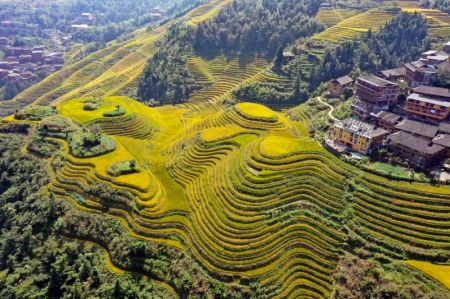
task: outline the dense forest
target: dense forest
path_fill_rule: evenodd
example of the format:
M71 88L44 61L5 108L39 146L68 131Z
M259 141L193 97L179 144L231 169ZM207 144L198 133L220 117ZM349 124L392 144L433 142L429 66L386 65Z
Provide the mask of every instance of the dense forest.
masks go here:
M412 61L418 58L420 54L430 48L430 43L427 37L427 22L424 16L418 13L401 13L383 26L379 32L375 33L369 32L365 34L361 42L347 42L326 52L324 60L321 66L314 72L322 74L320 78L313 78L312 85L316 86L319 79L324 81L344 75L349 73L352 69L357 68L364 72L372 73L384 69L392 68L400 66L407 62Z
M193 50L192 46L194 33L194 28L188 24L182 23L177 23L169 29L166 35L160 44L160 49L149 61L139 84L138 95L141 99L145 99L147 103L152 104L164 103L171 104L179 102L186 101L198 87L193 76L190 72L187 66L187 57L193 54Z
M308 37L324 28L313 18L319 9L320 1L313 0L300 2L291 0L275 1L260 0L256 1L244 0L236 0L230 5L220 11L219 15L209 22L202 23L195 27L188 24L175 24L161 43L158 51L149 61L143 76L140 81L138 91L138 96L142 101L152 104L171 104L186 101L197 90L201 87L195 81L186 64L186 60L189 55L200 52L238 54L261 53L270 57L274 56L277 50L301 37ZM273 90L268 89L259 91L260 96L271 97Z
M221 11L219 15L211 22L207 22L200 25L196 33L195 44L195 49L200 52L215 49L225 49L231 51L263 51L273 55L278 47L292 42L301 37L309 36L323 29L313 18L318 11L321 2L316 0L298 1L293 0L273 1L261 0L257 1L253 0L241 0L239 1L234 1L232 5Z
M428 28L426 20L420 13L400 13L382 27L380 31L375 33L371 31L364 33L360 41L346 41L336 45L324 45L317 41L301 40L293 46L294 53L308 52L313 48L324 47L324 56L320 59L309 54L313 67L306 74L302 68L304 64L304 58L300 56L286 65L282 65L277 54L274 63L273 70L285 76L291 77L295 84L290 96L286 96L286 91L278 92L276 86L258 83L244 86L234 94L239 98L267 103L285 102L298 103L307 99L307 95L317 89L321 83L350 73L354 76L364 73L373 73L380 70L397 67L418 58L420 54L430 48L430 43L427 33Z

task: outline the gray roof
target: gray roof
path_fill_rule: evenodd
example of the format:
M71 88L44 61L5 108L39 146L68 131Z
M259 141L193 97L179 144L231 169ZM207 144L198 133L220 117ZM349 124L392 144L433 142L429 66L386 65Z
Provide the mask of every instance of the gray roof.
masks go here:
M441 106L448 108L450 108L450 102L439 100L434 100L416 93L414 93L407 97L408 100L414 100Z
M442 122L441 122L439 126L439 132L447 133L450 134L450 123Z
M448 97L450 100L450 90L445 88L434 87L430 86L425 86L421 85L413 89L414 92L419 94L423 94L431 97L435 96L440 97Z
M413 135L405 132L397 132L391 135L387 138L392 142L424 154L431 155L437 154L443 150L445 150L443 146L436 144L426 139L419 137Z
M405 68L406 67L400 67L398 68L385 70L381 71L381 74L386 77L395 76L404 76L406 71Z
M339 78L332 80L334 81L341 85L346 85L353 82L353 79L351 77L347 76L343 76Z
M373 85L380 86L380 87L396 85L395 83L389 81L373 75L366 75L368 76L359 77L358 80L361 80Z
M337 122L335 125L342 128L346 130L365 137L368 138L372 138L387 134L389 132L379 127L351 118L349 118L342 121Z
M377 118L390 123L396 123L404 119L404 117L400 115L393 113L385 111L380 111L376 113L372 113L371 115Z
M425 137L430 138L430 139L435 137L438 131L438 126L435 126L420 122L407 119L406 119L394 127L398 130Z
M443 146L447 148L450 148L450 135L448 134L439 134L433 139L433 143Z

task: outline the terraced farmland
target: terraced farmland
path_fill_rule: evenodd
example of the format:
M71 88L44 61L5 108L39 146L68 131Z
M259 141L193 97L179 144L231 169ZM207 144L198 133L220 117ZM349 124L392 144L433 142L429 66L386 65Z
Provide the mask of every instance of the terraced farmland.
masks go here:
M346 19L339 23L334 26L327 29L321 33L314 36L314 40L315 39L323 41L334 42L346 40L354 40L359 38L362 33L366 32L370 29L375 32L384 24L394 16L394 13L390 12L380 9L372 9L364 13L358 14L352 17Z
M450 15L441 11L433 9L426 9L414 7L407 6L405 5L402 9L403 11L412 12L418 12L422 14L426 17L428 23L429 29L429 33L437 37L444 38L450 36Z
M127 41L118 43L114 42L104 49L94 53L74 64L67 66L62 70L51 75L39 83L27 89L18 95L13 100L0 103L0 116L5 117L32 103L43 105L47 105L53 102L57 103L78 97L120 95L121 91L126 90L131 86L135 86L145 67L147 61L157 50L157 42L164 34L173 21L171 21L148 33L145 27L133 33L133 38ZM196 23L204 21L215 16L219 9L230 1L215 0L207 4L198 7L182 18L182 19Z
M116 141L117 149L111 153L91 158L77 158L69 154L66 141L53 139L64 147L67 159L61 169L55 172L49 189L60 198L72 202L87 212L102 212L119 219L133 237L166 244L183 250L188 249L210 274L224 281L245 284L258 280L265 288L266 295L275 298L328 298L333 290L333 273L344 248L347 229L351 230L370 246L366 247L375 253L382 244L384 254L397 261L410 257L430 258L437 255L448 260L450 245L449 202L450 188L394 182L372 175L365 174L328 153L316 142L305 135L302 122L293 122L284 115L257 104L240 104L228 107L218 104L222 109L206 105L193 107L181 106L150 108L126 97L103 98L102 105L95 111L83 110L84 102L78 98L58 105L59 113L85 125L99 124L102 130ZM110 201L90 195L85 190L97 181L132 194L133 201ZM136 159L141 172L111 177L106 170L113 164ZM127 111L125 115L115 118L104 118L103 113L118 105ZM349 216L355 225L344 226ZM349 195L350 184L354 191ZM353 212L348 214L351 205Z
M349 18L359 14L362 12L358 10L344 9L323 9L319 11L320 12L316 15L316 19L324 23L329 26L333 26Z

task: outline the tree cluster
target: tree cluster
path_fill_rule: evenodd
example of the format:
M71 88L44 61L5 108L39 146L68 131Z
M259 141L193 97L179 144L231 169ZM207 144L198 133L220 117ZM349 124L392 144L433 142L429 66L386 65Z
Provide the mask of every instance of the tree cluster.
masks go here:
M241 51L245 52L252 51L266 52L272 56L280 45L285 45L292 42L300 37L309 36L323 29L321 25L313 19L320 6L320 1L314 0L301 1L289 0L276 1L270 0L236 0L232 4L221 11L218 16L210 22L202 23L196 32L195 41L195 50L201 52L216 49L234 51Z
M187 100L199 88L192 73L190 71L187 65L187 57L193 54L193 46L194 28L186 23L178 23L170 27L166 35L159 45L159 49L149 61L139 83L138 92L138 97L145 101L155 100L162 103L171 104L179 103Z

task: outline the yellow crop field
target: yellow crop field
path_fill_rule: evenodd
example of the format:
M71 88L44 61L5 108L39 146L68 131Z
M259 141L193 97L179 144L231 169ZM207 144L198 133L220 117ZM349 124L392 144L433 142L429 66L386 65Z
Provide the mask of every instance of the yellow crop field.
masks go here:
M449 289L450 289L450 265L445 265L433 264L428 262L409 260L411 261L406 261L407 264L414 267L435 279L441 283Z
M344 40L351 40L358 39L362 33L366 32L370 29L375 32L384 24L391 19L395 14L381 9L372 9L364 13L358 14L352 17L348 18L337 24L314 36L314 39L325 41L330 41L332 42Z
M323 9L319 11L320 12L316 15L316 19L324 23L329 26L333 26L349 18L359 14L362 12L358 10L344 9Z
M110 140L116 147L95 156L73 155L73 138L64 134L39 136L45 141L60 144L62 159L57 155L48 159L53 175L47 189L60 200L69 202L89 215L96 212L112 219L134 239L162 244L193 258L207 275L232 286L257 284L268 298L330 298L334 290L334 274L351 235L364 246L364 254L380 256L379 248L383 248L382 256L399 262L419 255L430 260L437 255L445 256L450 249L450 186L395 181L366 172L331 154L308 134L311 117L303 105L288 111L276 111L263 105L237 101L232 93L243 84L258 82L278 84L292 90L293 80L279 76L270 70L270 62L263 57L216 54L189 57L188 66L198 81L205 85L184 104L150 107L129 97L114 95L136 82L145 65L145 61L157 50L159 40L167 28L167 24L150 32L138 29L131 40L114 44L59 72L19 95L13 103L1 103L7 107L32 102L55 105L53 118L34 122L20 121L10 117L0 123L19 122L40 126L63 116L91 143L92 135ZM371 28L375 31L394 15L385 11L374 9L363 13L349 12L322 12L320 18L329 23L340 22L316 36L318 40L335 41L358 38L359 34ZM409 265L417 268L448 287L447 266L408 260ZM211 1L184 17L196 24L214 16L227 1ZM88 190L98 183L126 196L100 197ZM132 165L139 171L112 173L110 167L124 164ZM109 259L105 262L119 274L124 274Z
M117 147L115 151L92 158L78 158L71 156L63 139L58 140L66 147L64 167L54 173L49 189L61 199L73 201L73 193L85 199L75 205L87 212L98 211L119 219L130 235L136 238L165 244L181 250L188 249L208 271L225 279L238 278L242 281L257 279L267 288L267 296L275 298L329 297L333 290L333 274L336 268L344 238L338 219L348 204L344 198L346 184L350 178L357 187L353 197L354 215L364 233L359 236L370 242L375 238L378 244L387 243L409 250L415 248L424 254L448 248L450 243L449 219L450 207L438 204L450 197L450 188L394 182L362 171L342 161L325 150L301 128L305 120L291 121L286 115L258 104L242 103L227 107L219 103L219 107L207 105L148 107L127 97L104 97L97 110L84 111L85 99L75 99L59 104L57 108L58 113L85 125L100 124L103 133L116 140ZM97 181L132 194L134 200L114 204L114 208L104 209L111 203L87 194L84 190ZM108 168L115 163L136 160L140 172L113 177L108 174ZM104 117L103 113L118 106L126 110L127 114L117 117ZM304 210L288 208L297 205L312 206L315 212L311 214ZM279 209L292 209L287 218Z

